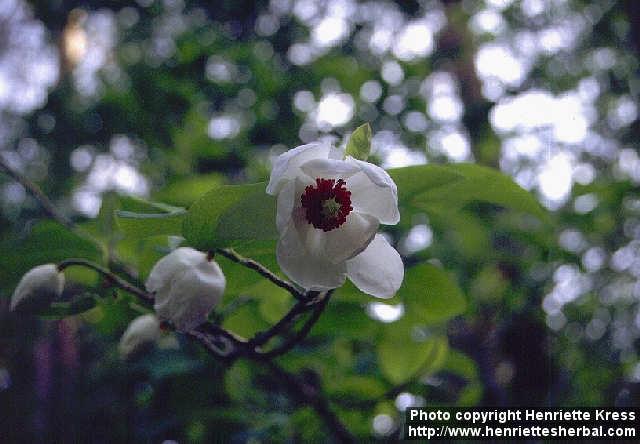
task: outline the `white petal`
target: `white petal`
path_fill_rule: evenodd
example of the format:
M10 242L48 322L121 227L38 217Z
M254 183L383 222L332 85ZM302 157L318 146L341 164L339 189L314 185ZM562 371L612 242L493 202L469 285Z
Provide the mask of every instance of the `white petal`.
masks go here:
M302 178L295 178L295 179L285 183L278 194L277 199L276 225L279 233L282 233L287 226L292 222L298 224L307 223L304 209L301 204L301 196L304 194L306 186L311 184L311 180L301 180Z
M276 253L278 263L283 272L292 280L304 288L310 290L325 290L340 287L346 279L346 268L345 263L333 264L324 256L310 253L301 241L298 231L292 222L287 228L278 242Z
M328 158L338 160L344 160L345 158L345 151L344 147L340 148L337 148L332 146L330 150Z
M352 205L356 211L374 216L383 224L396 224L400 221L400 216L398 208L397 189L396 185L385 170L373 164L348 157L346 161L357 166L361 169L360 173L354 175L347 179L347 189L352 192L351 197Z
M350 280L362 291L377 297L384 298L391 298L397 291L400 287L404 276L404 268L401 257L398 253L387 241L382 235L378 234L363 252L346 262L347 266L347 273Z
M136 318L131 322L122 336L119 343L119 351L122 357L126 358L143 346L158 339L161 333L159 321L154 314L145 314Z
M342 160L326 159L312 159L301 165L300 169L312 179L320 178L331 179L336 179L341 178L346 180L349 177L361 171L361 168L351 163Z
M290 180L301 174L300 166L311 159L322 158L326 159L328 157L330 150L329 144L319 142L315 142L305 145L299 146L284 153L277 157L274 161L269 183L266 190L267 194L275 195L279 193L285 181Z
M325 249L327 257L334 263L342 262L355 256L364 250L372 240L378 230L379 224L376 218L368 215L351 212L347 217L346 222L339 227L326 233L326 240Z
M206 259L206 254L189 247L181 247L174 250L170 253L159 260L153 267L146 282L146 289L151 292L158 292L170 283L176 273L180 271L196 265Z
M28 310L46 307L56 298L60 296L63 290L65 281L64 274L59 272L55 264L43 264L35 267L28 271L20 280L12 296L10 304L10 310Z
M209 313L220 301L226 284L224 275L215 260L210 262L205 260L194 266L184 270L175 275L167 292L159 293L156 297L154 308L159 317L169 321L180 331L188 331L205 322Z
M293 181L286 182L277 196L276 226L280 234L289 224L293 215L294 208L296 207L296 201L298 196L296 196L296 180L291 180Z

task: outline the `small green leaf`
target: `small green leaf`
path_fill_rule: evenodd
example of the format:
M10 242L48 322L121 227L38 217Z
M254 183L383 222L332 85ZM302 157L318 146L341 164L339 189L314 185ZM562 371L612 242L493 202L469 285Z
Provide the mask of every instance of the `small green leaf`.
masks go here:
M331 378L326 381L327 390L329 395L333 397L352 399L373 399L383 397L386 391L385 385L378 379L372 377L356 375L348 375L338 378Z
M412 200L414 205L427 211L432 204L444 204L448 206L463 205L472 201L482 201L531 214L543 220L548 220L548 214L533 195L518 185L508 176L494 169L474 164L468 164L461 163L443 166L450 172L462 176L462 180L457 181L422 192Z
M196 248L203 250L227 246L235 246L253 242L257 240L273 239L277 238L275 218L276 212L276 199L265 192L266 186L265 182L245 185L227 185L214 188L193 204L189 210L183 224L183 234L189 243Z
M288 292L283 289L264 279L262 280L245 292L242 293L260 300L258 308L260 313L264 320L270 323L277 323L289 310L293 304L293 298Z
M455 350L451 350L444 365L445 370L460 376L470 381L475 381L479 379L477 365L473 359L459 351Z
M430 374L440 369L446 360L448 345L445 337L433 337L421 342L414 341L407 332L405 336L386 335L378 345L377 352L379 364L382 372L387 379L394 384L400 384L409 380L419 374Z
M345 154L347 156L351 156L360 160L367 160L371 147L371 139L372 131L369 123L365 123L354 130L350 137L346 147Z
M406 272L403 284L399 292L406 305L408 316L425 323L435 323L445 321L452 317L463 313L466 307L466 301L461 291L457 285L446 272L439 268L430 264L423 264L409 268Z

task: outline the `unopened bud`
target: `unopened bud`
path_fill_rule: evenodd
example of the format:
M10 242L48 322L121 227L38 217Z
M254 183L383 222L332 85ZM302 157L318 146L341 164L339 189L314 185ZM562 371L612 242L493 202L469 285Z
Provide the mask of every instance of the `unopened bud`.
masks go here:
M34 311L48 307L54 299L61 295L64 287L64 274L58 270L55 264L45 264L33 268L26 273L21 279L12 296L10 306L11 311Z
M136 318L131 322L122 336L118 347L120 354L123 358L127 358L135 352L139 350L144 346L156 341L159 337L161 332L160 327L160 322L154 314L146 314Z
M205 322L209 313L221 300L226 284L225 278L220 268L216 262L208 259L207 254L188 247L182 247L175 250L157 262L151 271L146 283L146 287L148 291L155 293L155 301L154 308L158 317L162 320L169 321L177 330L188 331Z

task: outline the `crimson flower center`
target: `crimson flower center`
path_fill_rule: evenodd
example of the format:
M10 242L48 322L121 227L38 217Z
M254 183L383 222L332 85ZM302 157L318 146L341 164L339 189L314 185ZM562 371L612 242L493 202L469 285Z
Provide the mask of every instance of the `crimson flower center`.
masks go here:
M301 197L301 202L305 212L305 216L308 222L316 228L321 229L326 232L337 228L346 222L346 217L354 209L351 205L351 192L347 190L345 181L341 179L336 180L332 179L316 178L316 184L307 186L304 193Z

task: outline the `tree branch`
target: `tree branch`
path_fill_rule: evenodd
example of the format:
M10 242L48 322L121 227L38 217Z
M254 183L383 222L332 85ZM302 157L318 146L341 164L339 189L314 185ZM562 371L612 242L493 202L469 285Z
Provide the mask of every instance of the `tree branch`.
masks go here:
M301 301L308 299L307 295L302 291L297 288L291 283L281 278L276 275L266 267L258 262L242 256L230 248L225 248L223 249L217 249L216 252L229 259L250 269L254 270L278 286L286 290L295 298Z
M63 225L71 230L75 230L76 227L73 221L60 212L58 210L51 201L40 189L36 184L27 178L27 177L11 168L5 161L1 155L0 158L0 168L6 172L6 174L23 186L30 195L37 200L40 205L47 215L52 219Z
M317 303L314 305L312 314L298 332L291 338L280 345L269 351L265 352L260 355L261 359L272 359L287 353L292 349L306 337L312 328L319 319L326 306L328 303L331 296L331 291L321 294Z
M288 326L304 313L313 309L319 297L320 293L316 292L309 292L307 296L309 298L303 301L299 301L273 326L268 330L256 334L249 342L254 346L260 346L265 344L272 338L284 332Z
M82 266L93 270L103 275L110 282L122 289L136 296L148 305L149 303L153 303L154 299L153 295L126 281L107 269L97 264L85 259L77 258L67 259L61 262L57 266L58 270L61 271L71 266Z
M353 443L357 441L354 437L331 409L328 401L317 388L301 380L300 377L287 371L272 361L267 361L266 364L271 373L278 381L282 388L289 392L292 397L302 404L310 405L318 415L326 424L338 442L343 443Z

